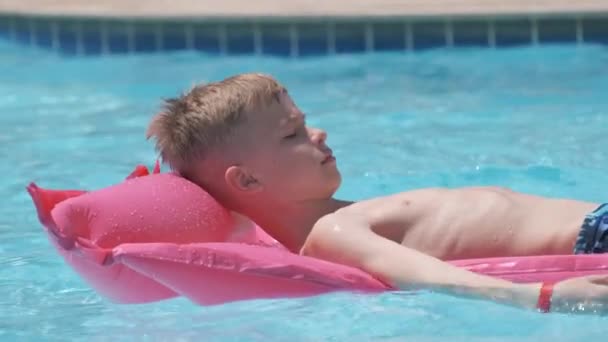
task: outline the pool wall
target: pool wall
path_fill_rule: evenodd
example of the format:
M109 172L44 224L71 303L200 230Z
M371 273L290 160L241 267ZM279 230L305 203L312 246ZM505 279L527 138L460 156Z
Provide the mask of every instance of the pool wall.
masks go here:
M416 51L434 48L467 47L471 46L497 48L526 45L561 43L583 44L588 43L608 44L608 13L608 12L578 13L515 15L402 16L341 17L291 17L207 18L154 18L136 17L126 18L14 14L8 13L0 14L0 40L51 50L61 54L78 56L108 54L150 53L164 51L195 50L210 54L227 55L251 54L295 57L382 51Z

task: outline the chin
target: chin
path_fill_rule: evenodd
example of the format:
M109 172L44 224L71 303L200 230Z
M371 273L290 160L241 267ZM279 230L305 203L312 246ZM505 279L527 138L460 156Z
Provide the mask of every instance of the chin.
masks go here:
M333 196L338 190L341 184L342 180L341 174L337 171L335 176L328 182L329 196L327 197L333 197Z

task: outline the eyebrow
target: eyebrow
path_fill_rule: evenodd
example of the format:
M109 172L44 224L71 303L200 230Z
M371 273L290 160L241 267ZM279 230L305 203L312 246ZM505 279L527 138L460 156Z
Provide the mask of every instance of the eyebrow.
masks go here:
M300 121L304 122L306 118L306 115L303 113L298 114L300 115L293 115L288 118L284 121L282 126L283 126L300 122Z
M297 116L289 121L297 121L298 119L302 119L300 120L305 121L306 117L306 114L300 112L299 115L295 115Z
M279 129L282 131L286 129L292 129L294 125L296 125L300 123L301 122L305 124L306 114L302 112L298 111L297 113L292 113L289 117L282 119L279 125Z

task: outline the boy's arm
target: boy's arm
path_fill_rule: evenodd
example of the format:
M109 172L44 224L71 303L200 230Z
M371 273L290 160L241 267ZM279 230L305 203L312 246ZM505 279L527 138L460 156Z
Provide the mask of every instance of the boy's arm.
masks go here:
M399 244L375 234L363 219L335 213L322 218L315 226L305 247L302 252L323 259L360 268L399 289L407 290L426 289L467 297L489 300L519 307L534 308L537 302L541 284L519 284L471 272Z

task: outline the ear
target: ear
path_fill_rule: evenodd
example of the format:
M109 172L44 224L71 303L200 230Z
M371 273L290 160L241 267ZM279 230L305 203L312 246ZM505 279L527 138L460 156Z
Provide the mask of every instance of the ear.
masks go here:
M228 185L234 190L241 192L256 192L262 189L261 183L253 176L249 170L244 167L240 166L230 166L225 173L225 180Z

